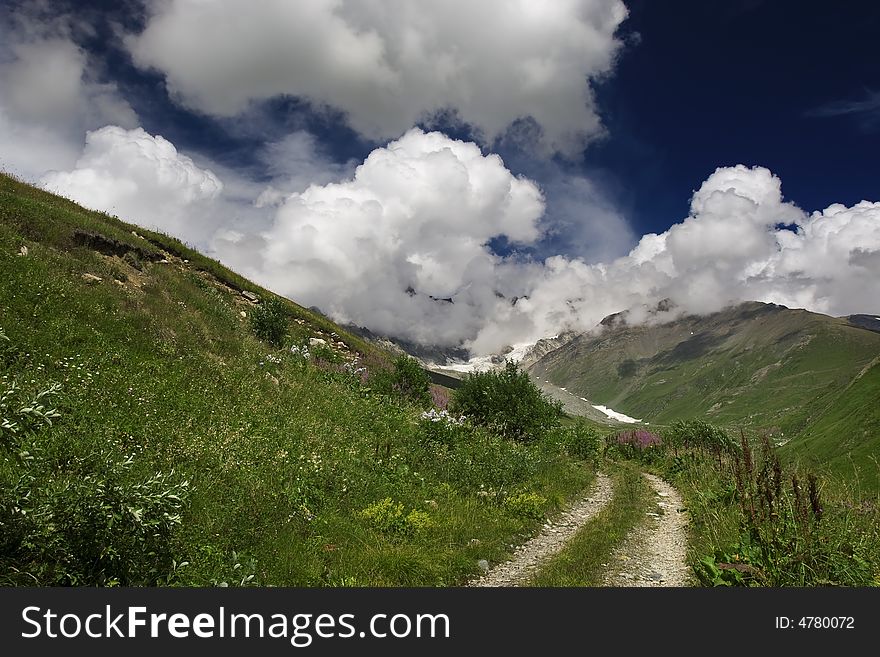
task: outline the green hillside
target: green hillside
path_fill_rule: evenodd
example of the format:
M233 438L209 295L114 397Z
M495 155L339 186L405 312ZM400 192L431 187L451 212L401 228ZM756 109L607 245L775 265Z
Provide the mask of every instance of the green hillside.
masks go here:
M858 462L866 479L877 482L877 467L867 458L880 448L880 384L875 361L880 353L880 334L851 325L844 319L752 301L705 317L685 316L673 322L657 325L628 326L617 318L608 320L602 332L583 335L545 356L530 368L531 372L594 402L658 425L680 419L701 418L717 424L770 432L789 454L853 474L849 456Z
M0 515L0 584L77 584L446 585L460 583L477 572L479 559L496 561L592 479L592 467L569 457L555 441L513 442L478 429L455 429L438 442L435 423L420 417L426 406L406 367L322 317L269 293L175 240L83 208L5 176L0 176Z
M856 482L858 486L867 492L880 490L880 385L880 357L868 365L821 415L790 442L783 447L783 454L814 467L826 468Z

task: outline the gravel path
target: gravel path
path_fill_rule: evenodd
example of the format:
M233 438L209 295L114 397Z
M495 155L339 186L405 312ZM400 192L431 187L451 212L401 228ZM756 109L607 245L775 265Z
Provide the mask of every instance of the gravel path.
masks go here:
M668 483L656 476L645 473L655 491L656 506L649 511L645 520L629 534L612 557L608 566L609 572L603 585L615 587L671 587L688 586L690 582L690 571L687 565L687 517L679 493Z
M521 586L527 584L541 563L561 550L580 528L611 501L613 492L611 481L606 475L599 473L595 485L588 495L555 521L546 523L542 531L539 535L517 548L511 560L497 565L481 577L470 582L468 586L485 587L502 587Z

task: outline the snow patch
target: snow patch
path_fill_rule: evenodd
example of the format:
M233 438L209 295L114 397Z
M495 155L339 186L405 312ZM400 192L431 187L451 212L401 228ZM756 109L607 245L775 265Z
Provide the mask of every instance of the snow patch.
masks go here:
M626 423L639 423L641 420L633 418L621 413L615 411L603 405L592 405L594 409L598 410L610 418Z

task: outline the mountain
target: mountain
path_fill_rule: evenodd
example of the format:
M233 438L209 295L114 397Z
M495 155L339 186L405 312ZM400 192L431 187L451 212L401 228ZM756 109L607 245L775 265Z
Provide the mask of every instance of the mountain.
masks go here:
M628 415L659 424L695 417L734 428L768 431L794 457L831 464L843 470L852 458L857 458L870 477L878 477L868 457L880 447L880 373L880 334L866 329L865 321L833 317L772 304L748 302L705 316L687 315L659 324L628 325L625 314L608 317L596 331L582 334L530 365L530 372L597 404L603 404Z
M860 314L846 316L846 320L852 325L877 332L880 332L880 317L872 315Z

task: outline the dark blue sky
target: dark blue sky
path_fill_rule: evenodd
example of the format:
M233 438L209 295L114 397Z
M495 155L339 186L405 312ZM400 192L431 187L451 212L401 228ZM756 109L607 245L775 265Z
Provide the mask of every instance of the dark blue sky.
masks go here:
M585 162L608 175L618 202L639 232L659 231L686 215L690 193L718 166L741 164L765 166L781 178L785 196L810 212L837 202L848 204L880 198L880 102L867 111L845 112L847 104L862 103L880 91L880 3L871 1L825 2L751 1L724 3L684 0L628 0L630 14L623 31L629 41L613 77L597 88L599 104L610 137L586 151Z

